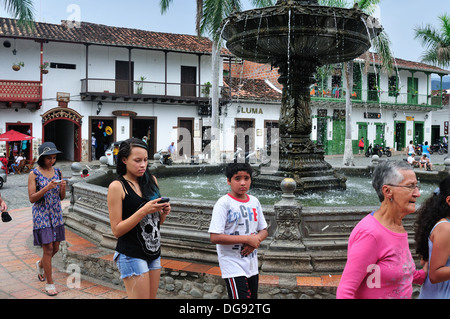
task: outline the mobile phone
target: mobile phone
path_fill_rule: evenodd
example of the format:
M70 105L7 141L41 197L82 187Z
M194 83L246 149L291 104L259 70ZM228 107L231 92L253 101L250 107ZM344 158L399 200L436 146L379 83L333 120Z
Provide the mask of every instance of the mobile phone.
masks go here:
M170 199L168 198L161 198L161 199L158 203L158 204L165 203L169 202Z
M61 180L54 180L55 182L59 184L60 182L61 184Z

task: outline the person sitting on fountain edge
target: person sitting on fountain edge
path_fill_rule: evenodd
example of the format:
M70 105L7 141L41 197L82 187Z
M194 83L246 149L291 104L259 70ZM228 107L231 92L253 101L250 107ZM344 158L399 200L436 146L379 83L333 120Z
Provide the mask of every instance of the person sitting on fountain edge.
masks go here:
M251 184L252 169L248 163L229 163L226 169L227 182L230 186L231 190L228 194L221 197L214 206L209 230L211 242L216 245L220 269L227 286L228 295L230 299L257 299L259 275L258 270L257 248L268 235L267 226L259 200L255 197L247 194Z

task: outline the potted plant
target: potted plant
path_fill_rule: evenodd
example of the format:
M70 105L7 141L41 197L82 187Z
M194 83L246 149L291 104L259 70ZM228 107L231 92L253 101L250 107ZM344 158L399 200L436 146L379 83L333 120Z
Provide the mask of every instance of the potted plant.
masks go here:
M211 90L212 84L209 82L205 82L207 83L204 83L203 87L201 91L202 91L202 95L203 94L207 97L209 97L210 93L210 88Z
M49 67L49 62L45 62L41 64L40 64L39 68L41 69L41 73L43 74L47 74L48 72L47 68Z
M142 76L138 79L140 80L136 82L137 90L137 94L142 94L143 90L143 82L145 81L146 77Z
M22 68L20 67L24 67L24 62L16 62L18 63L13 63L12 69L15 71L18 71Z

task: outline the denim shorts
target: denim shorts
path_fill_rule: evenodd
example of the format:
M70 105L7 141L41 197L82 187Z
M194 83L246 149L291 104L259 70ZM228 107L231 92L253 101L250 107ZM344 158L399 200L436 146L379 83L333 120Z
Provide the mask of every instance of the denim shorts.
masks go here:
M115 252L114 259L121 274L121 279L133 276L138 276L152 270L157 270L161 268L160 256L156 259L148 261L138 258L131 257Z

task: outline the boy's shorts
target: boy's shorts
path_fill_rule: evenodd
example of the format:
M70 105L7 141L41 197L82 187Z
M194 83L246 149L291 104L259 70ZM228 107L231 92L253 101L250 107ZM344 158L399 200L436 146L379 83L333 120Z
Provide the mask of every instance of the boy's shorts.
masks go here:
M259 278L258 274L248 278L244 276L229 278L225 278L229 299L257 299Z

